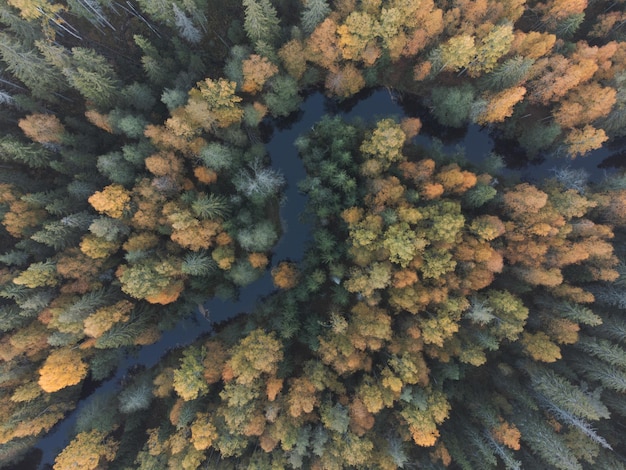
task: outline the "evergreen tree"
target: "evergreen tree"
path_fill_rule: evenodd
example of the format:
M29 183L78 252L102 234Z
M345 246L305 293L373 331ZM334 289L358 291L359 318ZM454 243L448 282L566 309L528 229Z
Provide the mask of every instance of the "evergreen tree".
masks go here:
M331 10L326 0L308 0L305 5L305 9L301 12L301 23L303 31L308 34L312 33L317 25L323 21L327 17Z
M187 41L192 44L196 44L200 41L202 37L201 32L193 23L191 19L187 17L183 11L175 4L177 3L172 3L172 8L174 13L175 23L181 37Z
M119 83L115 71L105 58L93 50L75 46L72 50L72 57L71 66L63 70L63 72L70 84L88 100L92 101L98 106L110 106L114 104L119 95Z
M244 27L247 35L254 46L261 41L272 45L280 34L279 19L276 11L269 0L243 0L242 3L245 9L245 16Z
M4 33L0 35L0 56L6 65L8 70L29 89L35 98L52 101L56 101L55 93L62 90L65 86L65 82L62 75L55 68L51 68L37 52L36 50L27 48L18 41L14 40Z

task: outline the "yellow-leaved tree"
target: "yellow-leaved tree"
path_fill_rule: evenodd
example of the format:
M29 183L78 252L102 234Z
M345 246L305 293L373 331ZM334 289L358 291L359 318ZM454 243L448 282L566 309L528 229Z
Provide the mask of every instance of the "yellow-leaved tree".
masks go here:
M40 377L38 382L43 390L50 393L55 392L69 386L75 385L81 382L87 374L88 366L82 359L82 355L80 350L65 347L52 352L48 357L39 371Z

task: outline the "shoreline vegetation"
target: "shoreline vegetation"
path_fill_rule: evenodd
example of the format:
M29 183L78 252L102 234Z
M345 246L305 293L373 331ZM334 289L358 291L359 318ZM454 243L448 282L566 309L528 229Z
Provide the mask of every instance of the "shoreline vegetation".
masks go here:
M626 414L625 262L626 182L620 170L600 182L589 183L584 172L564 163L626 136L626 51L624 2L572 0L387 0L269 0L215 1L5 0L0 3L0 97L2 128L0 147L0 467L11 468L30 454L37 441L73 410L87 388L109 379L124 358L157 341L211 298L232 299L270 270L276 290L250 313L220 327L213 336L169 352L153 367L132 369L115 393L100 395L81 408L63 450L54 457L53 469L342 468L561 469L626 468L626 449L620 437ZM283 229L276 211L285 192L286 177L271 166L262 136L269 120L287 126L308 92L319 89L338 102L349 102L362 91L382 87L418 103L425 114L353 122L325 115L294 141L307 173L297 187L307 198L306 220L311 224L311 238L300 259L269 261ZM502 169L511 156L491 153L478 163L434 144L426 148L412 142L427 122L446 130L479 124L523 159L562 158L563 166L532 185Z

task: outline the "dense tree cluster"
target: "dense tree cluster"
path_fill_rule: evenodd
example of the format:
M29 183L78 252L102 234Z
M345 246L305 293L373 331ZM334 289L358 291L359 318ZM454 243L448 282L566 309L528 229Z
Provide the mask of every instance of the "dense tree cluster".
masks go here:
M100 381L110 376L123 356L151 343L210 297L230 297L269 269L277 291L248 316L224 326L216 334L168 354L154 369L134 371L115 395L101 397L82 408L69 445L57 456L54 469L80 468L402 468L414 464L426 468L624 468L624 444L618 440L626 413L626 354L623 227L626 222L626 185L620 176L594 187L567 169L540 183L521 182L432 149L411 144L423 124L418 118L382 119L368 127L326 116L295 142L308 174L298 187L309 196L308 215L315 228L302 263L283 261L271 267L271 250L283 232L277 214L285 178L269 164L258 124L296 112L305 91L320 89L339 101L378 85L417 99L440 125L459 128L473 122L516 144L526 155L580 156L626 134L626 53L624 1L526 0L244 0L230 3L213 0L48 0L5 0L0 3L0 356L0 466L14 464L77 403L86 380Z

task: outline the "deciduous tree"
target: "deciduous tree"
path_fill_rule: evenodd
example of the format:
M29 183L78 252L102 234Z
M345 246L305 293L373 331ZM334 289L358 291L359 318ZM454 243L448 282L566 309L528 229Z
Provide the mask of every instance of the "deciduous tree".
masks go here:
M57 349L50 354L39 371L40 377L38 382L42 389L49 393L55 392L69 386L75 385L81 382L87 374L88 370L88 365L83 362L81 352L76 349L67 348Z
M118 184L115 184L104 187L102 191L98 191L88 198L88 202L99 212L105 214L113 218L122 218L129 209L130 207L130 192L122 186Z
M256 54L252 54L250 57L242 62L242 68L244 79L242 86L242 91L254 94L262 90L263 86L267 80L278 72L278 67L272 63L265 57L260 56Z
M39 143L58 144L62 143L63 134L65 133L65 129L59 118L51 114L41 114L32 114L20 120L18 124L26 136Z
M295 264L287 262L280 262L276 267L272 269L272 278L275 286L284 289L290 289L294 287L298 284L299 280L299 273L297 268Z
M89 470L95 470L105 461L114 461L119 444L112 438L107 438L106 434L97 430L79 433L61 453L55 458L54 470L68 470L78 468Z

